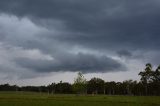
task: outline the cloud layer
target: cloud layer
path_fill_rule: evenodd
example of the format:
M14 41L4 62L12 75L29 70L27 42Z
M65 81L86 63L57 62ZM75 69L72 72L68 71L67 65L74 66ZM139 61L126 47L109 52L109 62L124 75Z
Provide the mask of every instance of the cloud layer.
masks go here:
M160 35L159 37L160 31L160 15L158 11L160 8L160 2L157 0L137 0L133 1L121 0L123 1L103 0L100 1L96 0L59 0L13 0L4 0L0 2L0 50L0 71L6 74L10 73L17 73L20 71L22 76L26 76L22 73L28 73L28 77L37 73L60 72L64 72L68 71L73 72L80 71L87 73L113 72L130 70L132 68L127 65L127 61L133 60L145 62L152 62L157 65L160 61L157 58L160 51Z
M117 43L121 43L122 47L132 48L135 49L139 48L148 49L159 49L158 44L159 46L159 27L160 27L158 23L160 16L158 13L159 8L159 1L157 0L152 1L148 0L136 1L128 1L124 0L120 2L116 1L108 0L96 1L98 0L91 0L81 1L79 0L75 1L71 0L67 1L61 1L45 0L47 1L39 0L18 0L14 1L8 0L4 0L6 1L1 1L1 12L15 15L19 17L28 17L33 21L38 24L44 25L44 26L53 28L56 24L58 30L61 32L56 39L63 41L72 42L78 44L90 47L99 48L103 48L107 47L108 48L117 47ZM56 38L51 33L50 37L54 39ZM153 40L155 42L148 43Z

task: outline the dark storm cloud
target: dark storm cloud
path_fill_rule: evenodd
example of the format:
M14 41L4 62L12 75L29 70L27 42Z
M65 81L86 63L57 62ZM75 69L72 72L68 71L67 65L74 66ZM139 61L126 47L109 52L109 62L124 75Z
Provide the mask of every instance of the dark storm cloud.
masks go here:
M117 53L120 57L124 57L122 56L127 57L131 57L132 55L132 53L126 50L119 50L121 51L117 51Z
M139 0L130 1L124 0L120 1L110 0L100 0L102 1L94 0L75 0L77 1L71 0L66 0L68 1L62 0L61 1L55 0L18 0L4 0L0 2L0 11L3 13L13 14L22 17L28 17L38 24L42 24L41 21L44 20L58 20L62 22L66 27L60 31L64 32L69 34L63 34L59 35L56 39L60 40L58 41L69 42L75 44L86 46L90 48L99 48L103 49L108 48L112 49L114 48L119 49L119 47L133 49L159 49L159 44L160 35L159 37L160 32L159 30L160 26L159 22L160 20L160 16L159 12L160 6L160 2L157 0L143 0L139 1ZM54 39L56 37L49 35Z
M5 32L0 30L0 41L10 44L14 46L19 46L25 49L39 49L43 53L45 53L55 57L55 60L35 60L24 58L14 59L17 64L22 67L28 68L32 70L43 72L60 71L78 71L80 70L86 73L89 72L103 72L123 70L124 65L121 63L111 58L103 56L98 56L87 54L77 54L79 55L71 54L67 55L67 51L72 51L72 48L75 46L81 47L90 50L101 51L110 51L114 52L119 51L116 53L120 56L132 56L132 52L136 50L145 51L152 51L160 49L160 35L160 14L159 12L160 8L160 4L159 0L136 0L132 1L124 0L83 0L0 0L0 13L4 14L13 15L20 19L26 18L30 20L35 23L38 27L42 27L46 28L49 32L40 32L36 35L27 38L29 31L24 31L23 35L21 35L15 31L14 35L11 34L7 35L2 35L8 32L6 27ZM63 56L60 54L65 54L68 56Z
M16 63L22 67L39 72L49 72L56 71L54 72L67 71L73 71L71 72L82 71L84 73L100 72L121 71L126 71L126 67L124 65L117 61L111 58L104 56L96 56L88 54L84 54L80 53L76 55L66 54L68 55L64 54L63 56L59 56L55 58L52 60L35 60L24 58L20 58L16 59Z

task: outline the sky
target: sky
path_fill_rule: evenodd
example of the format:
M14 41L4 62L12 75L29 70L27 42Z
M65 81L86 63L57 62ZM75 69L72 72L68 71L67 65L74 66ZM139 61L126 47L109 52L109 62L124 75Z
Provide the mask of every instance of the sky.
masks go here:
M87 80L94 77L98 77L103 79L106 81L122 81L130 79L139 80L138 73L144 69L146 63L151 63L155 69L160 63L160 11L160 0L0 0L0 84L7 83L21 85L46 85L51 83L60 81L73 83L74 79L78 72L82 72Z

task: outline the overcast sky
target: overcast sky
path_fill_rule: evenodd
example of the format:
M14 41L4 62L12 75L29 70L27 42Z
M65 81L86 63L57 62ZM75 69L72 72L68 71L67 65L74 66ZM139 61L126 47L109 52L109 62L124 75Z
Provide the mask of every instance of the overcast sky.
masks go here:
M99 77L107 81L121 81L129 79L139 80L138 73L143 70L146 63L151 62L155 68L160 64L160 0L0 0L0 83L6 83L22 85L46 85L53 82L66 81L72 83L75 77L77 72L81 71L88 80L93 77Z

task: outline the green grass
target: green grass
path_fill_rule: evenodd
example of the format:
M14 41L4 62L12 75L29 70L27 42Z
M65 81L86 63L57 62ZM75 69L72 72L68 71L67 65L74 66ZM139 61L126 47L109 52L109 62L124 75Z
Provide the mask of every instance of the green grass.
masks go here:
M0 92L0 106L160 106L160 97L138 96L113 96L101 95L93 96L89 95L85 96L67 95L52 95L36 93L28 92Z

